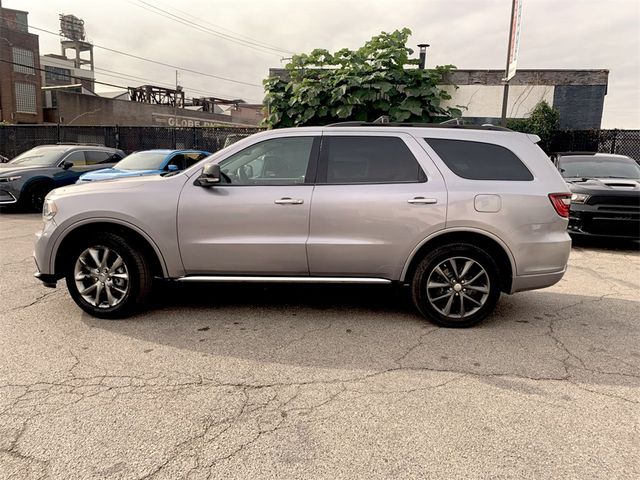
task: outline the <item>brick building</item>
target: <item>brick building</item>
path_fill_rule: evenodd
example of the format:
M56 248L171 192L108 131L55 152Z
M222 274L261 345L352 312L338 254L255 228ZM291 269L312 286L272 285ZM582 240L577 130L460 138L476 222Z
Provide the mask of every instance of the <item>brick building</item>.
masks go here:
M28 32L28 12L0 7L0 121L11 123L39 123L43 122L40 65L38 36Z

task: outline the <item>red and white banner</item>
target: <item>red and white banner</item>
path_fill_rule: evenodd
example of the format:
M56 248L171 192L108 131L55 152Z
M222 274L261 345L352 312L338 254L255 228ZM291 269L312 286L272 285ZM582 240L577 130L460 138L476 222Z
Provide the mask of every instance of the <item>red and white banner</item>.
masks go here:
M511 35L509 42L508 62L506 80L508 81L515 76L517 68L517 63L520 40L520 35L522 12L523 0L513 0L513 7L512 23L510 29Z

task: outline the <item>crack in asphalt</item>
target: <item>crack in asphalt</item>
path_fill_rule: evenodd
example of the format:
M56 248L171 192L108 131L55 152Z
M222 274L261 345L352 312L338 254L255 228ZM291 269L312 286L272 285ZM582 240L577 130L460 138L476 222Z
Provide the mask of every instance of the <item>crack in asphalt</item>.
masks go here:
M579 390L627 404L636 405L640 402L620 395L591 388L573 377L577 370L599 375L618 376L637 379L640 375L621 372L609 372L590 367L584 359L567 345L558 328L561 323L576 316L564 314L584 304L601 302L615 293L607 293L596 298L584 299L550 312L542 312L550 318L545 335L553 341L557 351L562 354L562 375L548 376L525 375L513 372L484 372L470 371L463 368L440 368L429 366L407 366L403 363L415 351L426 344L428 337L441 329L434 327L424 332L398 356L390 361L394 366L347 377L317 380L262 383L250 382L217 382L211 378L175 371L173 376L161 375L79 375L78 371L82 365L82 356L70 349L67 354L73 360L60 381L0 384L0 393L17 390L16 394L0 413L0 417L11 417L22 422L6 448L0 448L0 453L5 453L28 463L36 463L45 469L42 476L46 477L51 459L45 459L20 451L20 444L31 423L38 417L55 414L94 397L102 396L112 401L125 395L163 395L203 388L234 395L230 414L218 420L209 416L202 419L196 434L181 440L170 448L160 463L137 479L148 480L165 472L173 463L185 458L192 459L194 464L187 474L203 473L209 478L215 477L217 467L237 457L268 436L282 430L325 421L338 415L340 411L332 413L323 411L338 402L379 395L398 396L391 404L399 403L411 395L448 386L468 378L491 378L518 379L539 382L566 382ZM456 376L432 385L376 391L358 389L358 384L364 384L380 377L402 372L427 372L452 374ZM275 349L272 353L284 351L318 333L332 328L333 321L324 326L310 329ZM233 437L233 442L221 442L226 451L209 456L205 450L226 435ZM29 304L9 309L13 311L31 307L56 294L55 290L41 295ZM321 396L310 405L296 405L307 392ZM627 362L617 359L630 368L638 368ZM611 280L617 287L621 286L617 281ZM624 288L634 288L623 282ZM250 432L242 431L247 426Z
M19 310L25 309L31 307L40 303L45 299L61 292L55 289L54 289L51 291L43 294L39 296L31 302L27 304L14 307L8 310L12 312Z

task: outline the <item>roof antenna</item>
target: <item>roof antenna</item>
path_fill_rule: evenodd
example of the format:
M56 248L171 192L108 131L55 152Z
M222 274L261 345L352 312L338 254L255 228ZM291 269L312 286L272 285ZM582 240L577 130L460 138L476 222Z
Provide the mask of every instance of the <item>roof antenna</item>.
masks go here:
M389 121L389 117L385 115L383 115L379 117L372 123L377 124L386 124L390 123Z

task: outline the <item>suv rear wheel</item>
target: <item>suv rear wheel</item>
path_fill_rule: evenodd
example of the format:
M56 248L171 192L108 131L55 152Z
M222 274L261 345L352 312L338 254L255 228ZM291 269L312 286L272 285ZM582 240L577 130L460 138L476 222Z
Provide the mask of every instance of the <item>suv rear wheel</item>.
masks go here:
M472 245L461 243L437 248L424 257L417 267L411 283L412 299L418 310L428 319L438 325L446 327L469 327L477 324L489 315L494 309L500 294L500 281L498 268L492 258L483 250Z
M105 232L94 236L89 240L79 242L72 250L66 276L67 287L74 301L85 311L93 316L101 318L118 318L130 315L145 304L151 292L153 278L149 264L143 254L124 238L116 234Z

